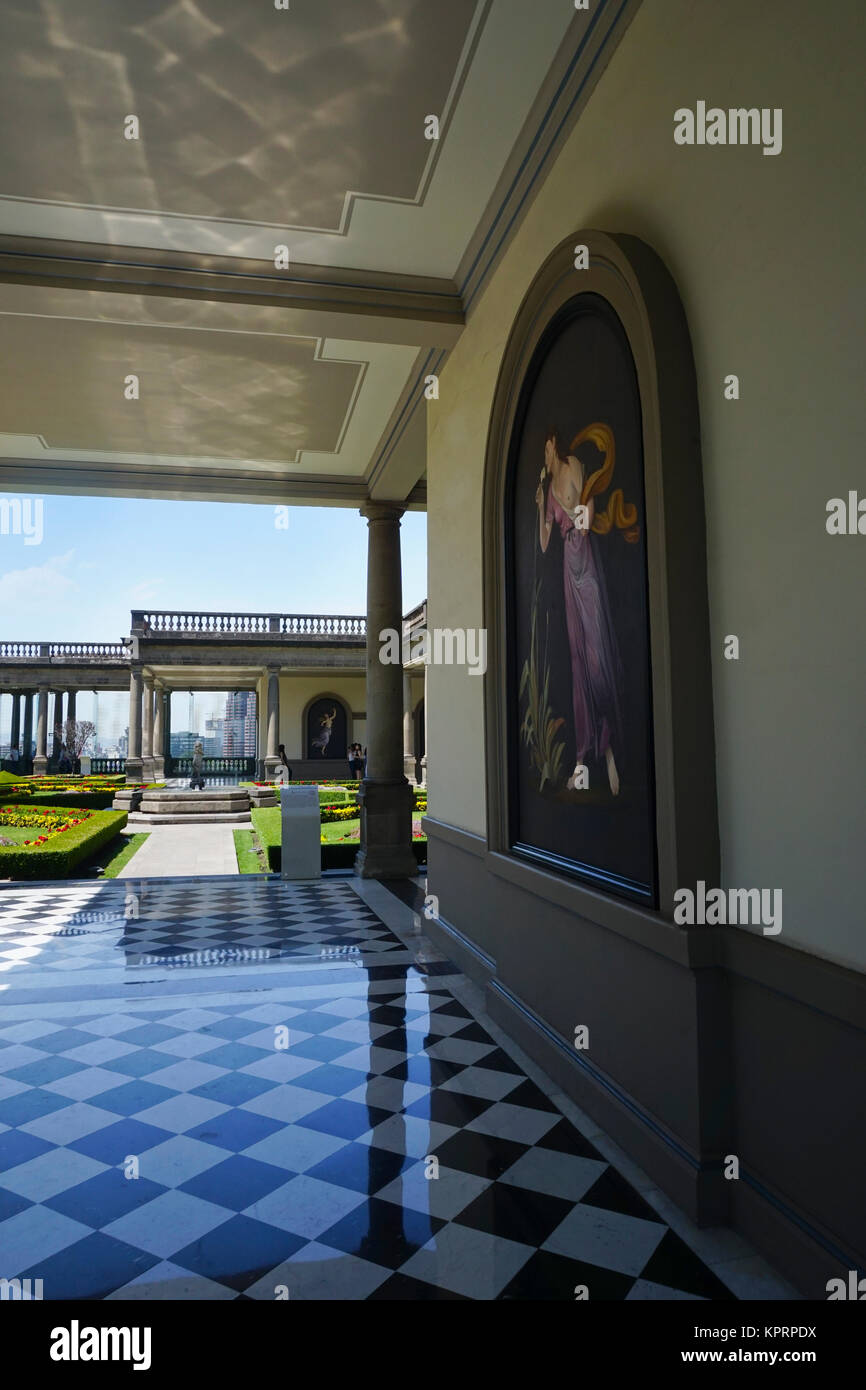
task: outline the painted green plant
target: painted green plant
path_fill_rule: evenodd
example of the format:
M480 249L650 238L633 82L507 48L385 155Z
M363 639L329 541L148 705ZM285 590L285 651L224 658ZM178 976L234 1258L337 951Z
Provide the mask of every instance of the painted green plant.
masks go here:
M560 780L561 766L565 745L557 733L564 723L564 718L555 717L550 705L549 692L550 673L547 651L547 629L545 633L544 650L540 667L539 661L537 624L539 588L536 587L532 609L529 657L524 664L519 687L519 699L526 697L527 704L520 729L521 736L529 751L531 762L539 777L539 791L549 782L554 785Z

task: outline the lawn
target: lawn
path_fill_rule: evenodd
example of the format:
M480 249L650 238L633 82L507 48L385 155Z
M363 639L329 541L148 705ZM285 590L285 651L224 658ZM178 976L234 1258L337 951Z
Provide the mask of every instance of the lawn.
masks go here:
M102 877L115 878L149 837L149 832L138 832L130 836L121 835L105 847L104 851L89 864L88 868L102 867Z
M32 828L0 824L0 839L4 839L9 840L17 844L24 843L34 838L35 833Z
M360 818L356 817L321 824L320 839L322 846L322 870L351 867L360 844ZM261 850L263 862L261 871L279 872L281 864L281 812L279 808L259 808L252 811L253 838ZM421 827L421 815L417 809L413 819L413 846L418 862L426 862L426 838Z
M267 865L265 861L255 831L244 829L233 829L233 835L238 866L238 872L242 874L255 874L268 872Z

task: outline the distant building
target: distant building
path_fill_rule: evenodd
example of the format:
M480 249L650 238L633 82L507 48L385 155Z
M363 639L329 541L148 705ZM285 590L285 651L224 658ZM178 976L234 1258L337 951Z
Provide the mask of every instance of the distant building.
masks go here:
M201 737L197 732L189 731L172 731L170 752L173 757L188 757L192 755L195 743L201 741Z
M208 757L218 757L223 755L224 747L224 722L222 718L211 717L205 720L205 731L202 741L204 755Z
M257 716L255 692L242 690L227 693L226 700L223 731L222 754L228 757L255 757L257 749Z

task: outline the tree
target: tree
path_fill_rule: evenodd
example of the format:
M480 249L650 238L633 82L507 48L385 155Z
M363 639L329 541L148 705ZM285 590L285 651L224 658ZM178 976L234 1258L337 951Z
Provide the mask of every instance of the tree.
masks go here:
M86 751L88 745L95 734L96 728L92 721L67 719L62 729L62 739L73 767L76 767L81 757Z

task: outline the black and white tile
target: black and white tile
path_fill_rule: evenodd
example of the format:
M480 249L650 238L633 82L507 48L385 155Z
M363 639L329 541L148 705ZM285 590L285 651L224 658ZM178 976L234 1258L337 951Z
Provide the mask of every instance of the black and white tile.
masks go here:
M564 1114L457 997L464 979L422 939L394 931L348 880L306 887L259 880L176 882L134 886L109 884L0 889L0 1277L41 1278L46 1299L274 1299L283 1287L291 1299L569 1299L585 1285L590 1299L730 1299L731 1290Z

